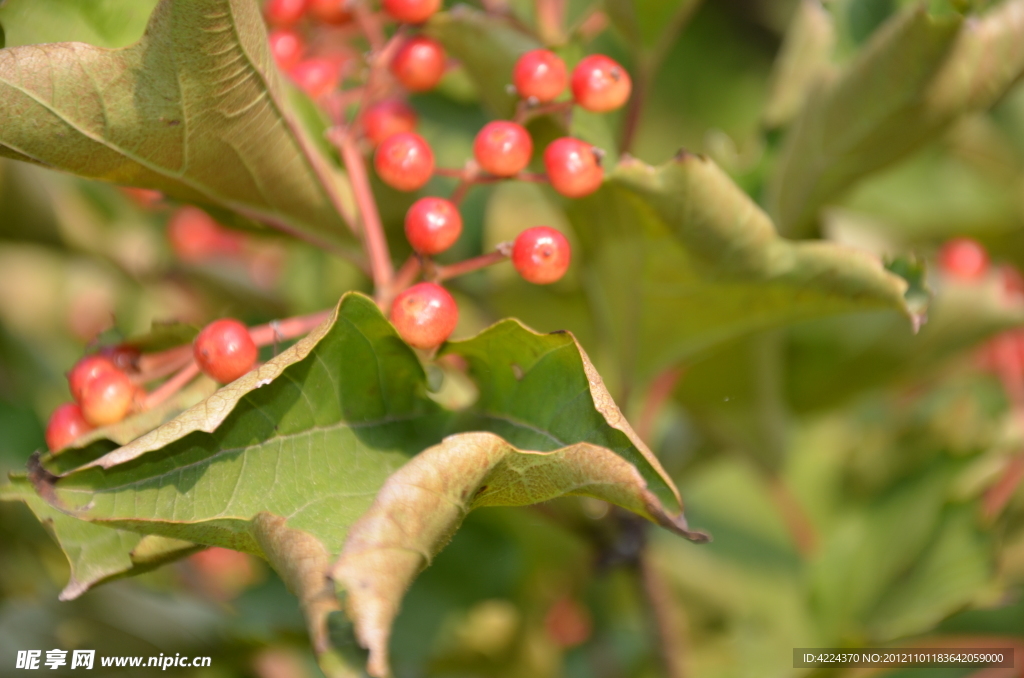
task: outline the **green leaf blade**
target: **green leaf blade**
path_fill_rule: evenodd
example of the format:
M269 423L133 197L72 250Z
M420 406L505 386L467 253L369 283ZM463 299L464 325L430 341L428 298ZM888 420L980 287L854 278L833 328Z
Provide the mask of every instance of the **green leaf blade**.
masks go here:
M0 115L6 122L0 134L0 154L95 179L155 189L182 200L221 207L284 230L327 241L345 242L351 236L339 213L340 198L330 179L333 172L290 116L266 43L266 33L256 4L242 0L163 1L157 6L143 40L121 50L106 50L79 43L22 46L0 51Z

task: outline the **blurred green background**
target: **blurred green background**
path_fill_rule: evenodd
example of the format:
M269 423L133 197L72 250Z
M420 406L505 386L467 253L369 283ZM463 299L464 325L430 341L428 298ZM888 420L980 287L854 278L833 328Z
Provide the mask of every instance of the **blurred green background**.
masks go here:
M1017 490L993 513L989 490L1012 465L1024 442L999 379L977 359L985 340L1021 322L993 301L995 282L967 285L930 273L934 299L927 328L917 337L888 313L871 313L803 323L727 342L693 359L650 429L650 443L683 492L690 524L711 531L715 542L699 547L633 522L595 502L565 500L529 509L489 509L474 514L407 596L391 648L398 676L653 677L664 671L635 556L644 539L666 586L660 591L679 618L676 647L691 677L868 675L791 669L792 648L916 643L950 647L1015 647L1024 662L1024 492ZM241 257L190 264L175 258L164 234L170 206L150 207L112 187L0 160L0 473L22 468L32 451L44 447L42 428L52 408L69 398L63 374L98 336L107 341L145 331L155 321L205 322L226 314L254 323L328 307L347 289L366 289L367 283L351 266L309 246L265 233L250 234ZM68 604L56 601L69 573L65 560L39 523L22 504L0 503L0 675L12 675L17 649L88 648L110 655L209 654L213 666L175 675L295 678L318 675L296 602L269 568L245 556L208 552L131 580L109 583ZM1016 85L987 112L968 114L918 151L862 181L824 209L822 236L883 255L914 254L927 261L950 236L976 237L999 263L1024 266L1024 86ZM773 65L799 2L784 0L707 0L665 43L663 58L651 77L631 153L652 164L666 161L681 147L710 156L759 202L779 151L781 132L763 123ZM467 277L454 286L463 313L456 336L467 336L504 315L516 315L538 330L572 329L599 365L610 362L578 267L551 289L530 288L504 267ZM74 40L116 48L140 37L154 0L8 0L0 9L7 46ZM464 205L466 233L447 258L458 260L517 234L525 223L577 228L565 202L530 184L476 188ZM456 73L440 91L412 99L442 166L460 166L486 117ZM836 0L825 4L837 27L833 64L842 67L906 1ZM779 401L765 402L755 375L766 344L784 355ZM410 199L377 186L396 257L405 256L400 223ZM621 31L612 27L587 48L611 54L635 71L637 54ZM972 669L920 669L886 676L968 677ZM644 398L616 392L614 375L607 379L634 422ZM635 2L641 15L657 25L660 0ZM511 2L525 23L532 21L532 2ZM153 669L112 669L111 676L152 675ZM569 16L581 16L588 3L572 1ZM614 116L604 134L617 134L623 120Z

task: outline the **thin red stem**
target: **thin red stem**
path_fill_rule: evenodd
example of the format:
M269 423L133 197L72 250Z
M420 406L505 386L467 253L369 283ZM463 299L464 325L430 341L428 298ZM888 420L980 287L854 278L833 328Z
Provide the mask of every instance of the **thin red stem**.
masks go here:
M655 378L650 387L640 415L637 427L637 433L641 439L649 445L652 444L652 437L655 420L665 403L671 396L684 372L682 367L675 367L664 371Z
M350 180L363 227L362 232L364 243L370 263L378 303L385 307L390 301L394 271L382 223L369 181L363 158L355 144L354 140L347 132L337 129L328 135L339 149Z
M381 24L380 17L371 10L366 2L358 0L353 3L353 11L357 23L370 44L372 50L377 51L384 45L386 38Z
M533 119L544 115L566 113L572 110L574 102L571 100L537 105L532 105L525 101L520 101L514 116L513 121L519 124L525 124Z
M143 409L148 410L160 405L168 399L200 374L200 369L193 359L186 366L156 389L147 395L143 403Z
M535 0L535 14L537 18L538 31L543 42L550 45L561 44L564 40L563 29L566 6L565 0Z
M511 253L511 243L502 243L495 251L469 259L449 265L439 266L434 269L433 277L439 282L470 273L507 260Z
M412 284L423 268L423 263L421 258L413 253L405 262L399 270L396 275L393 286L393 292L395 296L400 293Z
M182 368L192 357L192 345L183 345L155 353L143 354L138 358L137 367L138 373L132 376L136 383L147 383L168 375Z
M307 334L325 321L331 314L330 309L312 314L285 319L250 328L250 335L257 346L264 346L287 340L293 339Z
M816 529L799 501L792 493L781 477L774 476L769 479L770 494L799 553L806 558L810 557L817 548L818 538Z

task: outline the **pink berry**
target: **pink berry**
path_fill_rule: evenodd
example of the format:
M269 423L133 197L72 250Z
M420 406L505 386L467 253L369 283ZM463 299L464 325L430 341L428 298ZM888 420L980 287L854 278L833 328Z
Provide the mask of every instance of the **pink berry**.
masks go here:
M393 135L381 142L375 153L374 162L377 173L384 182L400 191L414 191L425 185L432 175L434 168L434 157L431 148L417 133L406 132Z
M369 106L361 115L361 121L366 138L375 146L391 136L403 132L414 132L418 120L415 111L402 101L395 99L390 99Z
M596 112L607 112L621 107L628 100L631 90L631 79L625 69L615 61L603 55L591 55L581 60L573 70L571 86L576 103L585 109Z
M409 23L423 23L441 8L441 0L383 0L383 8L386 13L397 21Z
M224 384L232 382L251 370L258 357L258 350L250 335L248 328L242 323L234 319L226 318L209 323L197 336L193 345L194 356L201 370L217 382Z
M80 406L75 403L65 403L56 409L52 414L47 425L45 437L49 450L56 452L66 447L93 428L83 417Z
M330 25L342 25L347 23L352 20L352 16L348 9L348 4L349 0L308 0L309 4L308 10L313 19L319 22Z
M267 0L264 6L264 16L269 24L275 26L289 26L298 22L302 17L306 9L306 0Z
M105 356L93 354L82 358L72 367L67 376L69 387L73 397L77 402L81 402L87 385L100 374L111 371L117 371L117 368L112 360Z
M939 253L939 262L942 269L952 277L967 280L977 279L981 277L987 272L989 263L988 256L985 250L977 241L967 238L958 238L949 241L941 249Z
M413 92L421 92L429 90L436 86L444 74L445 68L445 54L443 48L438 42L424 36L416 36L405 41L393 58L389 66L391 73L405 88Z
M340 80L340 69L338 63L329 59L321 57L315 57L301 61L288 71L293 81L313 99L319 99L336 88Z
M426 197L418 200L409 209L405 218L405 231L407 238L413 249L421 254L429 256L443 252L453 245L458 239L462 229L462 219L457 207L451 202L445 199L434 197Z
M442 286L431 282L422 282L407 289L396 297L391 307L391 321L402 338L411 346L422 349L429 349L439 345L446 340L455 329L458 319L458 310L456 302Z
M566 67L562 59L549 50L537 49L523 54L518 60L513 71L513 83L519 95L523 98L531 98L541 103L550 102L559 96L565 89L567 82L567 74Z
M474 155L480 167L494 175L506 177L515 175L526 167L532 155L533 145L529 134L521 125L506 121L494 121L486 125L477 135L474 142Z
M123 420L132 409L137 389L126 374L118 370L111 370L99 373L85 385L80 403L83 417L92 426L107 426Z
M550 284L562 278L569 267L571 256L571 248L566 238L557 230L544 226L528 228L518 235L514 243L512 255L512 263L521 276L529 282L536 284Z
M290 70L300 62L304 51L304 45L301 36L293 30L285 28L279 28L271 31L268 38L272 56L280 69L284 71Z
M589 144L571 137L565 137L554 140L546 149L544 155L544 164L553 188L558 192L568 197L577 198L591 194L599 188L603 180L603 170L600 163L600 152Z

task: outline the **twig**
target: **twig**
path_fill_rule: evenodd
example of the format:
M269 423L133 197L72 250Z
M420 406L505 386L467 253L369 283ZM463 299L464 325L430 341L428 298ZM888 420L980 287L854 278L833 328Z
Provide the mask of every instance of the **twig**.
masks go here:
M435 280L439 282L482 269L506 260L511 256L512 243L506 242L498 245L496 251L448 265L436 267L433 273Z
M363 158L350 135L346 131L335 128L329 135L330 140L338 147L349 176L361 218L364 245L369 259L378 303L385 307L390 303L394 271L383 227L367 174Z

